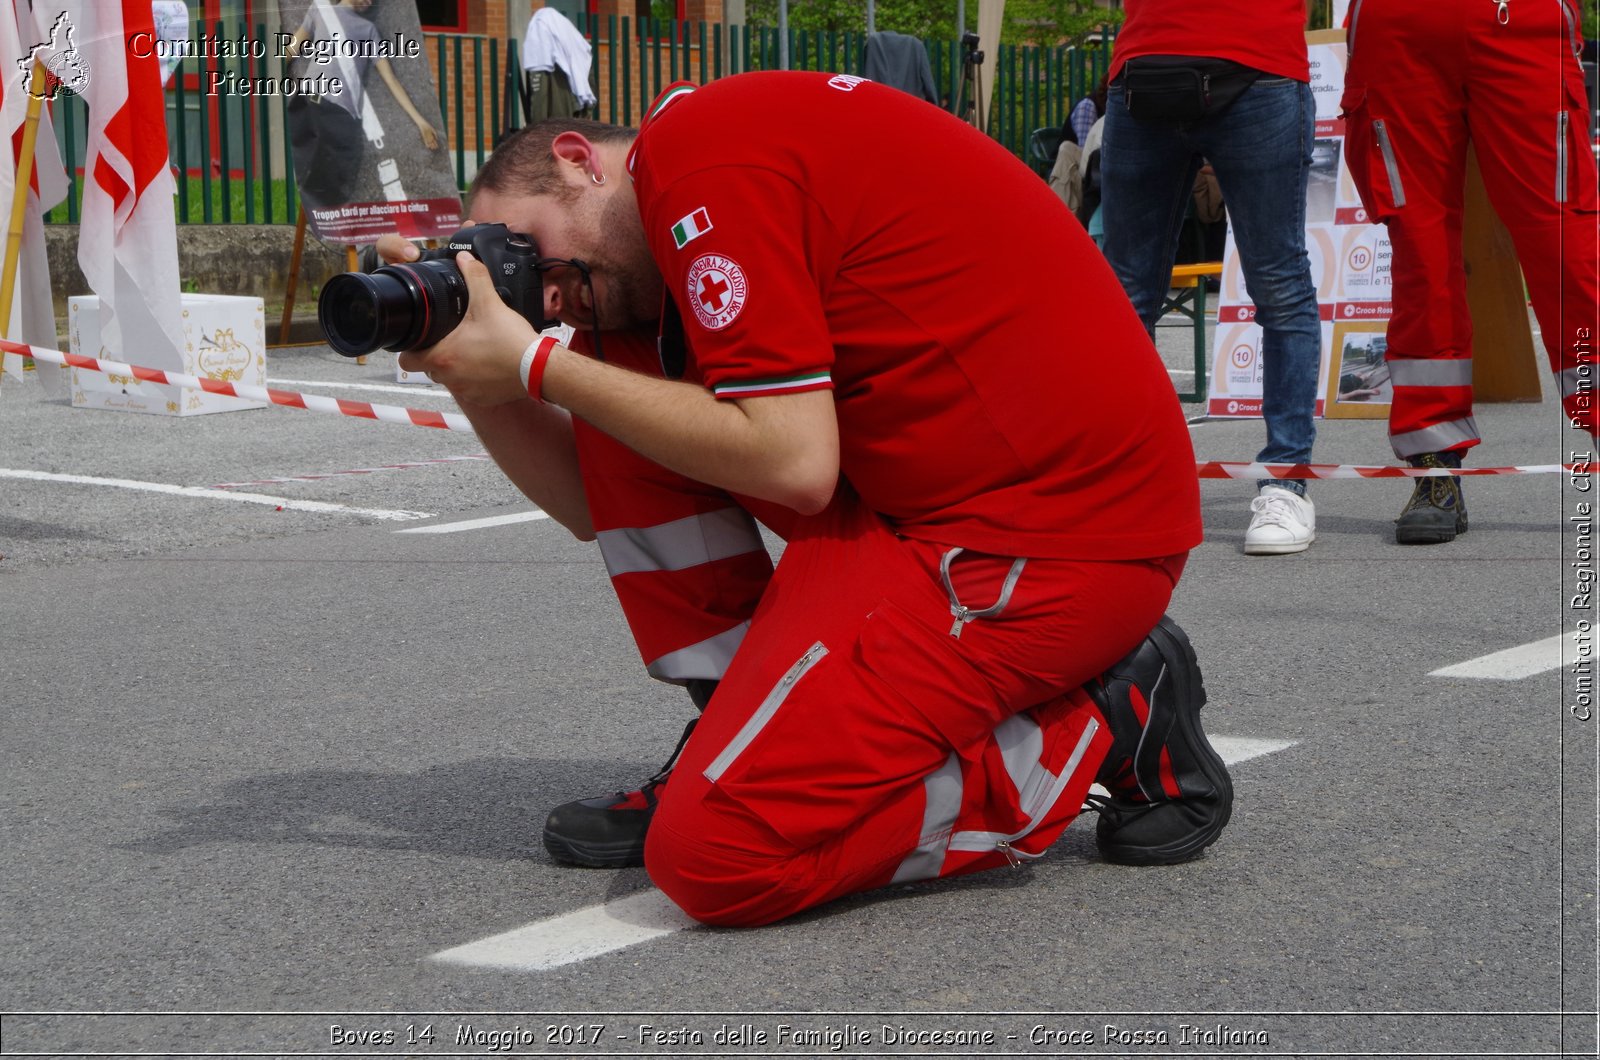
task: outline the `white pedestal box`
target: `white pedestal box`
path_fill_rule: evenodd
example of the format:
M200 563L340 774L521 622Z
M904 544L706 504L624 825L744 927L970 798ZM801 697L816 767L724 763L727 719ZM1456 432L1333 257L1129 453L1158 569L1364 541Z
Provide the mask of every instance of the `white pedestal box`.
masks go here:
M184 339L182 374L265 388L266 384L263 302L262 298L184 293L181 297ZM267 407L267 402L215 394L196 388L146 382L130 376L72 368L70 385L71 403L74 407L181 416ZM100 343L98 296L76 296L68 299L70 348L75 355L147 367L162 367L141 362L139 351L108 350Z

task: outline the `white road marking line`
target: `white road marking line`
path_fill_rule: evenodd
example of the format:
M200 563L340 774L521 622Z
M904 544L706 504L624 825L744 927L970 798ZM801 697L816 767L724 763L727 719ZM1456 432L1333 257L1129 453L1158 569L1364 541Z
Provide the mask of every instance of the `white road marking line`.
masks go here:
M1284 750L1295 745L1299 741L1291 740L1268 740L1237 737L1209 736L1209 741L1225 763L1230 766L1255 758ZM1109 797L1109 792L1100 784L1091 785L1091 793Z
M1500 680L1517 680L1562 667L1564 653L1570 658L1578 658L1577 630L1487 655L1432 671L1428 676ZM1568 641L1574 642L1570 648L1565 646Z
M445 523L394 531L396 533L419 534L435 534L460 532L510 524L546 519L550 518L549 514L540 510L449 523Z
M447 963L525 971L542 971L597 957L609 952L697 926L662 893L652 888L600 905L540 921L500 934L435 954L432 959Z
M1272 740L1235 737L1214 736L1209 738L1210 743L1227 765L1231 765L1284 750L1297 744L1297 740Z
M385 385L344 382L308 380L270 379L267 385L273 387L317 387L358 390L413 395L429 395L454 400L447 389L435 384L403 384Z
M325 502L292 499L283 497L154 482L0 468L0 478L20 479L80 485L102 486L186 497L267 505L291 511L350 514L389 521L406 521L436 517L435 513L415 511L360 508Z
M463 966L520 971L544 971L590 959L699 925L653 887L600 905L530 923L518 928L436 953L431 960ZM1298 741L1211 737L1211 743L1229 765L1289 748Z

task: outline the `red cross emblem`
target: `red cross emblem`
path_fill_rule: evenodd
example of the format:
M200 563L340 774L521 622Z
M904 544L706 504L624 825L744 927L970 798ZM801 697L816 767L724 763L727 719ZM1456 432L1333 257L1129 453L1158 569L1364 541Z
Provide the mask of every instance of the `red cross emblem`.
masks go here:
M740 313L747 299L748 285L743 269L732 259L720 254L705 254L690 264L687 276L687 290L690 306L696 319L707 330L716 331L728 326Z
M699 281L698 297L702 305L711 313L719 312L730 287L722 273L712 270L704 274Z

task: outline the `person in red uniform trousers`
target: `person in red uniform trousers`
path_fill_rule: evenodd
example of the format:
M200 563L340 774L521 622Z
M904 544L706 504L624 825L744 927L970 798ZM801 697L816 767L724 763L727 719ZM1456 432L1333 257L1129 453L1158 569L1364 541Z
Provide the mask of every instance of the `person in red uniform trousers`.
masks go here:
M899 91L855 77L773 71L668 88L637 131L572 119L538 123L504 141L476 177L469 210L477 222L502 222L566 264L546 272L546 314L601 337L560 347L499 301L483 265L461 254L471 305L463 324L432 348L403 354L401 364L449 386L510 479L580 537L598 537L651 673L699 689L703 712L672 767L637 792L573 801L550 814L544 843L557 859L585 865L638 864L692 917L721 925L761 925L851 892L1038 858L1082 809L1093 781L1105 784L1096 839L1108 859L1165 864L1196 856L1218 837L1231 812L1232 784L1199 724L1203 680L1187 636L1164 614L1189 550L1202 539L1193 456L1179 405L1153 346L1088 237L1028 167L951 115ZM786 538L776 570L764 576L750 514ZM939 181L889 181L884 174L936 171ZM689 614L692 632L660 637Z
M1597 236L1596 172L1580 56L1582 44L1577 0L1480 0L1452 5L1426 0L1354 0L1346 23L1350 57L1342 106L1347 121L1347 162L1369 215L1388 226L1393 249L1393 308L1386 358L1394 386L1388 433L1396 454L1416 467L1460 468L1463 456L1481 440L1472 404L1473 347L1462 254L1463 199L1468 144L1474 145L1490 201L1512 235L1566 415L1574 427L1595 432L1596 340L1600 319L1600 248ZM1417 478L1412 497L1397 521L1397 541L1406 544L1448 543L1469 526L1459 477Z

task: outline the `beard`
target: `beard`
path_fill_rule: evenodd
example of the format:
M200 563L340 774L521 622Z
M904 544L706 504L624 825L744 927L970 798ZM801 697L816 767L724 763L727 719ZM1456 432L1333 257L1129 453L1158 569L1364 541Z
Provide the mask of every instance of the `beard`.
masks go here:
M604 207L599 208L591 230L600 233L594 255L588 262L599 281L596 287L594 312L597 326L604 330L632 330L659 323L663 286L661 274L650 253L636 205L630 196L611 196Z

